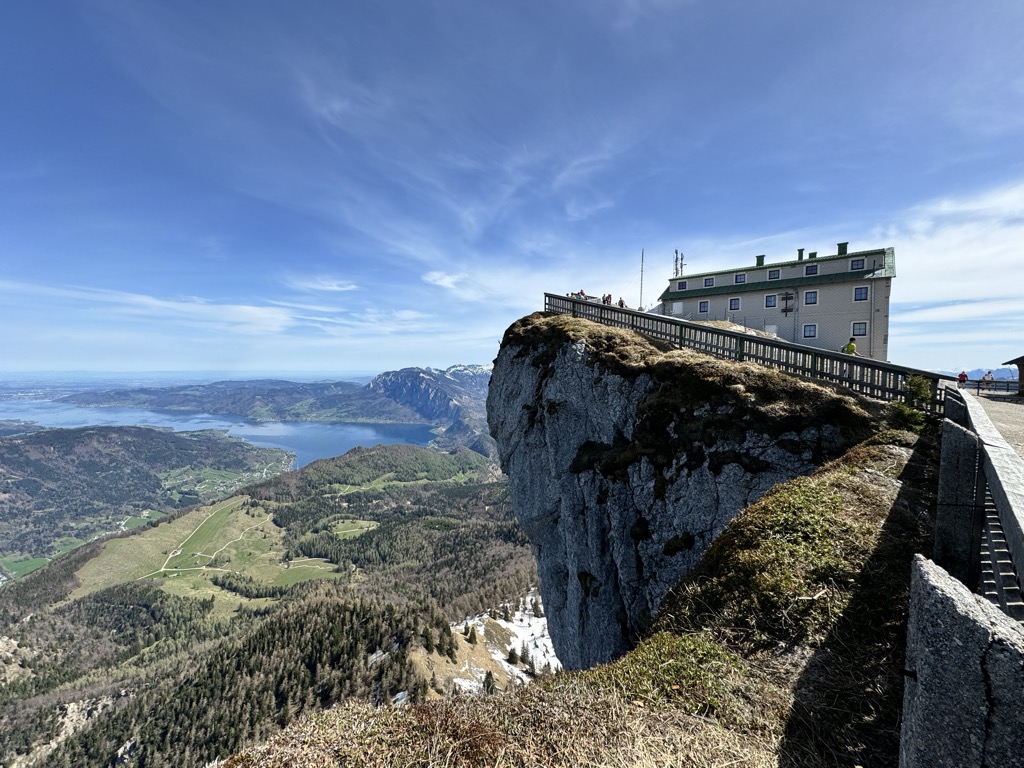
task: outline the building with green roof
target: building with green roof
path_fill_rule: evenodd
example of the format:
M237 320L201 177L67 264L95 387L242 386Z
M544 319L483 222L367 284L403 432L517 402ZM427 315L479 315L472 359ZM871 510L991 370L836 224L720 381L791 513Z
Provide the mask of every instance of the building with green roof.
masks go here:
M674 275L660 298L660 313L697 322L723 320L775 335L788 341L835 351L854 337L859 354L878 360L887 360L889 308L892 279L895 275L895 260L893 247L848 253L848 243L838 243L836 254L825 256L812 252L805 258L803 249L799 249L795 260L765 264L765 255L756 256L753 266L686 275Z

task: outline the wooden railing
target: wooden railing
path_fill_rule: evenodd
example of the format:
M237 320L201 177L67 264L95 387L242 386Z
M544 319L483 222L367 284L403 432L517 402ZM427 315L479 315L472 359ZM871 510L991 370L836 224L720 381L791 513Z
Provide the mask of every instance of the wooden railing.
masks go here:
M692 349L722 358L770 366L792 374L844 386L869 397L886 401L903 400L907 393L907 379L913 375L928 381L931 398L920 406L932 413L941 414L947 383L956 383L952 377L883 362L736 331L732 331L661 315L656 315L580 299L545 293L545 311L570 315L606 325L635 331L650 338L661 340L682 348Z

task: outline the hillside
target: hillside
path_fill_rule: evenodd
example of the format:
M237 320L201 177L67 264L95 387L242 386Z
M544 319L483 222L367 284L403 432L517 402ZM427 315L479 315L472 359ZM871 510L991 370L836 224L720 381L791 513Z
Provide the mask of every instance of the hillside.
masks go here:
M904 412L758 368L660 348L634 335L573 320L534 316L518 323L506 334L492 380L489 414L509 480L513 506L533 544L557 653L568 647L571 665L625 647L609 663L556 676L536 686L474 700L427 701L402 709L372 709L356 701L306 719L265 745L243 751L229 766L344 765L513 766L627 765L862 766L897 765L910 561L930 548L937 454L933 430L918 434L893 428Z
M77 429L49 429L0 437L0 559L12 568L28 559L46 558L104 534L142 525L174 510L219 498L248 483L282 471L290 465L291 457L282 450L257 447L216 431L176 432L142 427L93 427Z
M937 447L931 437L884 430L812 475L782 485L734 518L695 571L676 586L651 629L633 650L614 662L592 670L561 674L526 687L479 698L454 697L381 709L360 701L347 701L323 713L309 715L264 744L244 750L227 762L226 768L359 765L485 766L489 767L610 765L633 766L725 765L764 768L828 768L896 765L902 688L906 599L912 553L928 549Z
M491 480L493 469L480 455L462 449L450 455L420 447L396 445L357 450L245 489L245 494L191 512L137 533L89 545L0 590L0 756L9 763L17 753L34 755L18 765L103 765L120 750L126 765L202 765L272 733L296 717L348 698L380 703L400 694L413 700L440 695L470 652L466 639L452 633L448 622L517 600L537 578L528 545L511 516L504 483Z

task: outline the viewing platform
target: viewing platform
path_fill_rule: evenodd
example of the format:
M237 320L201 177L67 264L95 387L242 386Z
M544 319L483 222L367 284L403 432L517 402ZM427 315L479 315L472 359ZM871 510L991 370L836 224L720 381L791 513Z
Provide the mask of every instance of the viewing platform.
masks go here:
M947 386L957 386L955 377L872 359L799 344L763 335L718 328L711 325L633 310L599 302L546 293L544 311L570 315L614 327L629 329L651 338L718 357L743 362L750 362L777 368L787 373L846 387L868 397L885 401L898 401L907 399L909 377L917 377L927 382L930 395L928 401L917 404L930 413L941 415Z

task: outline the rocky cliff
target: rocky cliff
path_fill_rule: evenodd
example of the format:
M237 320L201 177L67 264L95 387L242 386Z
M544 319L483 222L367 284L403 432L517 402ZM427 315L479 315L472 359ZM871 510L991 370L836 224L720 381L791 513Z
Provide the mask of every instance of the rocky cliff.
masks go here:
M509 480L513 506L537 557L550 630L559 658L567 668L582 668L611 660L629 649L646 628L665 594L687 573L731 518L779 482L810 472L867 433L873 417L854 399L764 368L718 360L688 351L662 349L637 335L571 318L538 313L516 322L506 333L492 373L487 403L488 422Z

